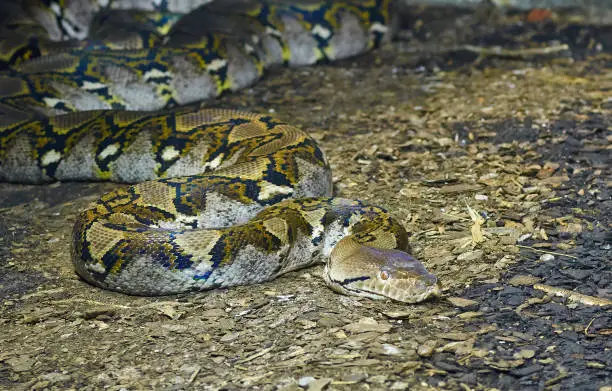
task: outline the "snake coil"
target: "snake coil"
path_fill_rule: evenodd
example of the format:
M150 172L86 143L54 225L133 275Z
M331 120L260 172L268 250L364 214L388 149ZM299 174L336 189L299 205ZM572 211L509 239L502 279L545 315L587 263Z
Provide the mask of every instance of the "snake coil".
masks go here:
M394 28L390 0L300 1L277 0L257 1L241 0L221 1L197 7L203 0L179 1L114 0L103 6L92 0L30 2L27 9L14 2L4 6L0 46L0 181L39 183L60 180L106 180L136 183L107 193L77 217L72 238L72 257L77 273L91 283L104 288L137 295L159 295L268 281L289 271L324 261L326 282L337 292L416 303L440 292L438 280L408 253L407 232L384 209L361 202L332 197L331 171L322 151L309 135L270 116L235 111L201 108L196 102L249 86L273 65L307 65L355 56L388 41ZM141 10L124 10L125 4L140 4Z

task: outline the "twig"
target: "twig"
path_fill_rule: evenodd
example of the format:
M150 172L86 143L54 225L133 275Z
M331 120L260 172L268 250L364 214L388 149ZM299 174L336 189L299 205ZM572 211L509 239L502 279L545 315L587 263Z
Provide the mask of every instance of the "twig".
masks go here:
M553 385L557 383L561 380L569 376L568 375L568 374L564 372L561 372L557 377L550 379L545 382L545 386L548 387Z
M521 245L517 245L517 247L531 250L537 252L548 254L556 255L570 258L574 259L578 259L578 257L561 253L549 251L542 250L538 249L528 246Z
M476 53L483 56L511 57L526 58L535 56L561 52L564 51L569 50L569 46L566 44L555 45L546 47L538 48L510 49L505 49L499 46L487 47L483 47L467 44L469 45L461 45L460 48Z
M270 347L265 349L264 349L252 355L240 360L235 363L237 364L241 364L250 361L259 357L262 356L270 351L275 347L273 346Z
M541 290L549 294L556 296L565 298L569 301L573 302L577 302L585 305L600 306L608 306L612 305L612 300L607 299L593 296L586 295L576 292L565 289L542 284L534 284L533 287L535 289Z
M591 336L592 335L591 333L590 335L588 331L592 324L597 318L598 317L593 317L585 328L584 330L584 334L587 336Z
M105 307L111 307L125 309L130 309L133 307L107 302L102 302L94 300L89 299L75 298L68 298L70 299L66 299L58 300L54 301L54 304L72 303L77 302L81 302L86 303L91 305L95 305Z
M188 380L187 384L189 385L192 384L195 379L198 375L201 370L201 369L199 366L192 374Z

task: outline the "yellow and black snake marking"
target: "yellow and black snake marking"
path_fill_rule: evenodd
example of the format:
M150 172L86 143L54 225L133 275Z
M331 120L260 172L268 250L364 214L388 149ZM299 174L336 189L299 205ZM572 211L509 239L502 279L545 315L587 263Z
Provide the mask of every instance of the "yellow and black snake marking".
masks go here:
M161 295L268 281L289 271L325 262L325 280L335 291L375 298L388 298L414 303L439 294L438 280L408 254L407 232L383 209L356 201L332 197L331 173L323 152L309 135L270 116L233 111L201 108L193 103L250 85L273 65L305 65L354 56L389 40L393 27L389 0L338 1L240 0L221 1L196 8L204 1L90 0L41 0L24 9L15 1L3 15L0 50L0 181L39 183L61 180L108 180L136 184L107 193L78 216L72 236L72 257L77 273L87 281L104 288L137 295ZM126 4L142 6L140 11L125 11Z

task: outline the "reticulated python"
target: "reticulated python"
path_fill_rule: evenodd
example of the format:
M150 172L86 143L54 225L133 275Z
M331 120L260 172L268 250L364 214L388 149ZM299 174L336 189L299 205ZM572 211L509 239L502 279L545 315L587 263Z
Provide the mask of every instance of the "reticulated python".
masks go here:
M305 65L355 56L386 41L391 37L392 23L389 0L303 1L273 0L263 1L225 0L195 8L206 1L88 0L43 1L31 0L25 8L17 2L3 6L0 52L0 181L38 183L59 180L104 180L139 183L104 195L77 218L72 239L72 258L78 275L97 286L130 294L159 295L268 281L283 273L320 262L326 262L324 277L330 286L339 292L415 303L440 292L436 278L408 254L407 231L383 209L356 201L332 197L331 171L321 150L307 134L270 116L203 108L191 104L254 83L270 65ZM122 10L138 5L144 10Z

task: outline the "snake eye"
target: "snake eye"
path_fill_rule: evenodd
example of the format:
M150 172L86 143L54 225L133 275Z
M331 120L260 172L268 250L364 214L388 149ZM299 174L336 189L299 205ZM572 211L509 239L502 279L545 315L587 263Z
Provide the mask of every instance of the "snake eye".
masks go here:
M382 270L380 273L380 279L383 280L388 280L390 277L390 275L388 271Z

